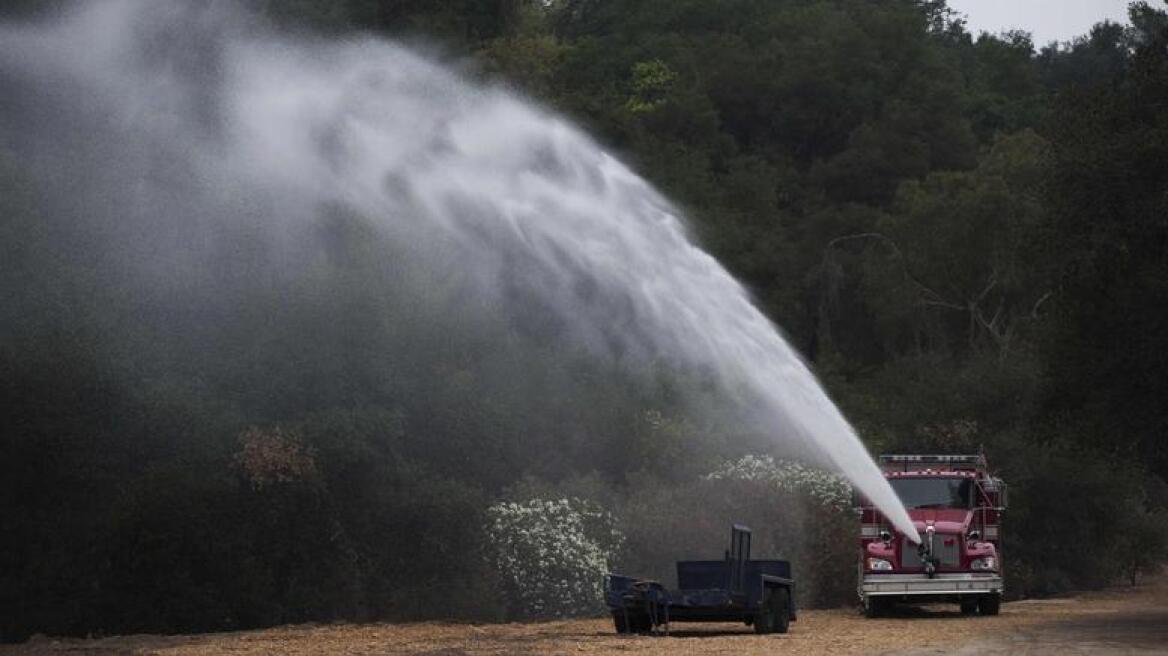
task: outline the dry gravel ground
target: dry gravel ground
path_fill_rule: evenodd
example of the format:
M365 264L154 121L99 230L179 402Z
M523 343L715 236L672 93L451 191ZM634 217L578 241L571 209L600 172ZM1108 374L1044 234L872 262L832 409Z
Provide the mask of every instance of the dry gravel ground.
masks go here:
M193 656L280 654L426 654L432 656L452 656L502 654L755 654L912 654L918 656L946 654L1131 654L1168 653L1168 576L1161 576L1133 588L1122 587L1058 599L1020 601L1004 605L998 617L965 617L945 606L905 610L893 617L869 620L850 609L804 611L787 635L758 636L745 626L732 624L675 624L670 636L616 636L608 619L493 625L441 623L303 625L234 633L167 636L143 635L87 640L37 638L23 645L0 647L0 656L23 654L125 654Z

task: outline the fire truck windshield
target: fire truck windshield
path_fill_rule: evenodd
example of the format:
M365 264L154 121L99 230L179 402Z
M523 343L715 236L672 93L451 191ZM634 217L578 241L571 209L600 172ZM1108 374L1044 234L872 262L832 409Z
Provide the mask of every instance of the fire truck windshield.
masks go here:
M893 478L888 481L907 509L940 508L970 508L972 498L972 481L967 478L909 478Z

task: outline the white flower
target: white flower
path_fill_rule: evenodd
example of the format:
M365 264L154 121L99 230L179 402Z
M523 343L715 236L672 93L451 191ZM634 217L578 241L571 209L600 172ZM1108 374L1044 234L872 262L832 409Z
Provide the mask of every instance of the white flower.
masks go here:
M495 567L506 584L506 590L517 608L531 616L566 616L593 612L601 606L603 592L602 583L609 562L623 544L623 535L615 528L613 518L601 508L585 500L564 498L556 500L533 499L524 503L500 502L488 508L485 526Z
M851 488L843 478L824 471L810 468L796 462L777 460L770 456L747 455L735 462L728 462L704 477L708 480L736 480L762 483L783 491L807 495L822 505L841 510L848 508L851 504Z

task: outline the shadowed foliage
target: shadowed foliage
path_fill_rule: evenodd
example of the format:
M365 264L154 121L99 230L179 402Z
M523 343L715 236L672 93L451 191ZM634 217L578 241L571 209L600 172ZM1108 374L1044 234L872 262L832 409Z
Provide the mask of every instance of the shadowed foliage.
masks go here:
M1105 23L1069 44L1036 52L1025 33L971 36L942 0L864 3L829 0L430 0L253 0L244 4L261 19L316 39L368 33L427 44L472 76L514 89L579 122L686 210L698 241L733 273L805 356L873 451L984 451L1012 488L1005 552L1012 595L1040 594L1137 578L1165 556L1168 464L1168 304L1168 18L1161 8L1134 2L1131 27ZM499 575L488 565L486 510L502 499L578 497L613 512L627 537L619 564L662 574L678 556L718 553L730 521L752 521L763 552L793 557L806 602L825 605L853 602L850 519L785 492L700 478L726 460L772 450L776 437L747 430L699 373L659 360L633 370L539 341L518 349L500 321L469 330L425 313L461 299L456 281L419 279L393 243L341 207L313 208L312 234L294 234L276 251L243 220L215 244L177 287L136 287L127 263L109 255L133 242L138 265L188 239L180 224L159 243L138 244L132 222L103 224L88 219L109 209L99 183L119 167L93 154L94 179L68 179L37 168L39 148L13 129L21 112L49 110L1 69L0 161L0 640L47 634L207 631L332 619L507 618ZM1 11L9 20L36 20L53 10L44 3L10 2ZM151 175L184 177L159 165Z

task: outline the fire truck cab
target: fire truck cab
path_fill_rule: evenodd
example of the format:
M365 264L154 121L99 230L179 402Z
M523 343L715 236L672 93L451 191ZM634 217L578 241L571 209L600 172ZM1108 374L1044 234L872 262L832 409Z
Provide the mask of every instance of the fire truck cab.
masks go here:
M882 455L879 459L884 475L903 503L921 538L920 544L897 532L890 522L866 500L860 499L857 510L860 517L859 594L866 616L884 615L895 603L957 603L965 614L998 615L1003 587L1002 564L1001 516L1006 506L1006 484L989 473L984 455L973 455Z

